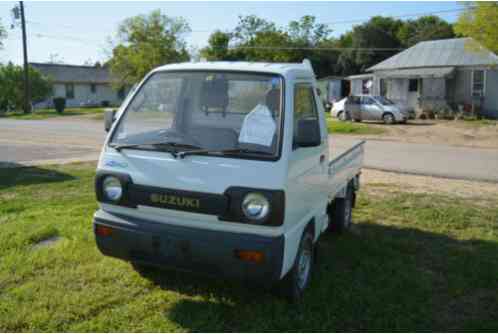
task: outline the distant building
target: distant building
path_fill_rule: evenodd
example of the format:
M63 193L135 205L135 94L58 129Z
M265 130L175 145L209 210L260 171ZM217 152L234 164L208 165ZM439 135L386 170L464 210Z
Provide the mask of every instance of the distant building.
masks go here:
M486 49L470 38L449 39L421 42L367 69L369 73L347 77L351 82L351 94L356 95L362 94L379 95L385 96L396 102L404 104L418 113L425 110L435 110L449 107L453 110L469 109L473 106L484 115L498 119L498 56Z
M337 76L327 76L317 80L317 85L321 92L321 97L324 103L332 103L340 100L344 97L349 95L349 82L346 78Z
M123 89L116 91L112 86L112 81L109 69L106 67L60 64L42 63L30 63L30 65L52 80L53 86L52 95L46 100L35 105L36 108L42 108L53 107L53 97L65 97L67 107L102 106L119 106L126 96L127 91Z

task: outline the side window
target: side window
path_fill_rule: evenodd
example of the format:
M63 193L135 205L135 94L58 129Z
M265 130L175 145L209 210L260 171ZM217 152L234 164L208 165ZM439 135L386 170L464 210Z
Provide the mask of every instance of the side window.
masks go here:
M297 129L300 120L313 120L319 123L318 113L313 92L312 86L307 84L297 84L294 88L294 114L293 112L294 120L294 126L293 130L294 142L296 139Z
M69 83L65 85L66 97L68 99L73 99L74 97L74 85L73 83Z
M485 95L484 93L485 89L485 71L483 70L474 70L472 73L472 96L475 97L481 97Z
M365 97L365 96L361 98L361 103L364 105L369 105L373 104L373 100L369 97Z

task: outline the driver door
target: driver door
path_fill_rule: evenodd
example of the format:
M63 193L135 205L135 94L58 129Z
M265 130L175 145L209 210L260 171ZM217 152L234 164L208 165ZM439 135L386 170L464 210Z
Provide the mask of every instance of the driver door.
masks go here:
M374 99L368 96L362 96L361 99L361 110L363 118L363 119L368 120L378 120L382 118L382 112L380 108L377 104Z

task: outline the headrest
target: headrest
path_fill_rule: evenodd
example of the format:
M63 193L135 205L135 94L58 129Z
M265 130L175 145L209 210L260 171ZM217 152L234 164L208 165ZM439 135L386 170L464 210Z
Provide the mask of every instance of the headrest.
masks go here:
M228 105L229 100L228 91L228 81L221 77L216 76L210 79L206 79L202 84L201 102L201 106L207 109L220 109L224 110Z
M280 109L280 105L281 93L280 89L273 88L269 90L268 90L266 94L265 102L267 107L269 108L272 113L277 113Z

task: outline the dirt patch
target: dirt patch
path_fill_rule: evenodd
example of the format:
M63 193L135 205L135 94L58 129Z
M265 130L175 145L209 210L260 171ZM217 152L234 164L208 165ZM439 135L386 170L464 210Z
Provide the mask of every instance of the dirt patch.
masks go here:
M49 247L54 245L62 240L62 238L58 236L53 236L46 239L40 241L36 243L33 247L33 249L37 249L45 247Z
M362 174L362 184L368 186L366 191L379 195L402 191L408 191L414 193L436 193L466 198L479 199L482 204L497 200L498 196L498 184L494 183L449 179L426 176L422 176L390 172L386 172L368 169L363 169Z
M387 125L376 123L365 123L372 127L384 130L383 133L376 135L352 135L362 139L385 140L413 143L440 144L455 146L477 147L488 148L498 148L498 122L490 121L485 124L477 122L467 121L413 120L406 124Z

